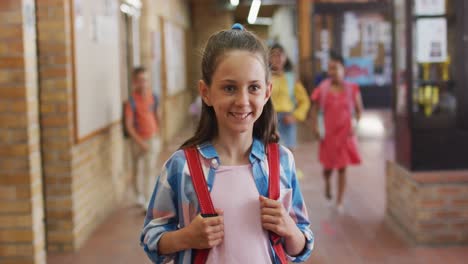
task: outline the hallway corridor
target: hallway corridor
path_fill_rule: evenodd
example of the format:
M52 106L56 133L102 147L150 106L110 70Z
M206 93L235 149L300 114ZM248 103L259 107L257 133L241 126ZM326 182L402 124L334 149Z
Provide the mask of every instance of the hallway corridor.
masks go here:
M360 126L360 148L363 158L363 165L349 169L348 186L345 196L345 209L343 214L339 214L335 209L327 207L324 202L323 185L320 166L317 160L317 147L315 142L304 142L298 148L296 154L296 164L304 173L304 177L301 181L301 187L309 210L309 214L316 240L315 249L308 263L320 264L351 263L416 264L420 263L431 264L439 263L450 264L462 264L468 257L468 247L416 247L404 239L404 235L396 233L385 224L385 161L393 158L392 135L386 134L391 132L389 113L375 112L366 112ZM150 263L139 245L139 231L142 226L143 216L137 208L130 206L124 206L108 218L77 253L62 255L49 255L48 264L71 264L84 263L88 264L113 263ZM173 149L178 146L178 142L169 148Z

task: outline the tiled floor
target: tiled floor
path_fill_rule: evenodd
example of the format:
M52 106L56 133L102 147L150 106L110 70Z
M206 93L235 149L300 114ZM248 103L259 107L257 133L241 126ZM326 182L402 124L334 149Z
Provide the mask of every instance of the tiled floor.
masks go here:
M307 263L321 264L344 263L423 264L439 263L448 264L467 263L468 255L468 247L417 247L406 241L390 229L384 222L385 210L385 161L393 158L393 147L390 133L391 129L391 123L388 113L376 112L367 112L362 121L359 129L360 139L360 148L363 159L363 165L349 169L348 185L345 197L345 210L343 214L339 214L333 209L324 204L321 169L317 161L317 147L315 143L307 141L299 146L296 153L297 165L304 173L301 187L309 210L312 227L316 237L316 246L311 258ZM138 245L138 238L143 219L141 212L131 207L124 207L110 216L105 225L102 225L80 251L74 254L60 255L53 255L48 257L48 263L53 264L67 263L71 264L84 263L88 264L113 263L150 263L141 249Z

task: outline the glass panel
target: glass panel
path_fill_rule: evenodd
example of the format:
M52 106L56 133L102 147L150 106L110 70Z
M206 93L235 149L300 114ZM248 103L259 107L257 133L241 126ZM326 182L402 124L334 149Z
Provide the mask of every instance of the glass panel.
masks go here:
M454 93L456 82L453 62L456 55L456 18L453 6L453 0L431 1L435 3L441 1L446 3L445 8L441 8L436 5L432 8L420 9L415 17L413 25L413 77L412 108L415 126L423 128L438 127L451 127L455 125L456 103L456 99ZM419 1L415 0L416 4L428 1Z
M357 12L350 11L332 15L316 15L314 22L314 34L315 62L314 66L315 78L315 86L322 79L328 69L329 54L330 50L341 52L345 60L346 72L346 78L350 81L354 82L362 86L389 86L392 82L392 54L391 23L386 15L376 12Z

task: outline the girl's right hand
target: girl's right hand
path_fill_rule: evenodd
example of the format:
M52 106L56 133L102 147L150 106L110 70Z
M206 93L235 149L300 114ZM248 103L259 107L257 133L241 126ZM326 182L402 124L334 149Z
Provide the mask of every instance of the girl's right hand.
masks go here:
M186 227L186 231L189 248L196 249L206 249L214 247L222 243L224 235L224 225L223 212L220 210L216 210L218 216L214 217L209 217L203 218L200 214Z

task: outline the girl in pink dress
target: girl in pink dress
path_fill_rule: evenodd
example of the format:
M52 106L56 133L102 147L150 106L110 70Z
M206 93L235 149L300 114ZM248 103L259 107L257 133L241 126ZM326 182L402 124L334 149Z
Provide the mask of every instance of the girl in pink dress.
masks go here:
M344 64L343 59L340 55L332 53L329 60L328 73L329 77L320 83L318 87L312 92L311 99L314 103L312 111L314 134L320 138L319 159L324 168L323 174L325 181L325 195L328 201L332 199L330 187L330 180L333 170L338 170L338 191L336 203L339 211L343 211L342 201L346 183L346 166L360 164L361 158L357 148L357 141L353 129L353 118L360 119L363 107L358 85L348 82L344 80ZM324 128L322 133L319 132L320 125ZM323 120L323 124L318 124L321 119ZM323 118L318 118L321 114Z

